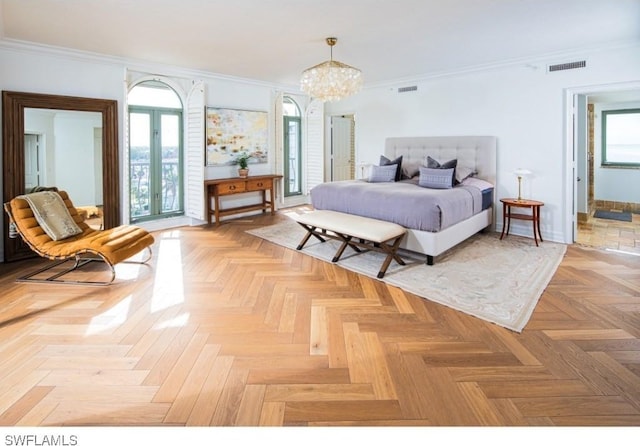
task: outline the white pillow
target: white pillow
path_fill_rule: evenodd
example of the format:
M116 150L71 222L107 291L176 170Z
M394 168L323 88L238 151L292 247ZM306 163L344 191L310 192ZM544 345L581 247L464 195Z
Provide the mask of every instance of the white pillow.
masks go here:
M407 179L411 179L419 174L419 167L423 164L419 161L408 161L402 163L402 172L403 178Z
M478 178L472 177L467 177L461 184L465 186L470 186L475 187L483 191L494 188L494 185L487 181Z
M458 166L456 169L456 173L455 174L457 183L462 183L464 180L477 174L477 172L470 168L462 166Z

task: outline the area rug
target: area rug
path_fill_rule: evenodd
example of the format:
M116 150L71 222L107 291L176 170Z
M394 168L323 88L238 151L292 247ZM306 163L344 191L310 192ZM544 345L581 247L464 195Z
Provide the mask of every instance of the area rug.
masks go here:
M377 252L358 254L349 248L336 265L400 288L405 291L520 333L528 322L539 299L558 267L566 251L566 245L544 241L537 248L531 239L515 236L509 236L501 241L495 232L476 235L437 257L433 266L425 265L425 256L403 251L400 255L407 264L402 267L393 260L382 280L376 277L385 255ZM305 233L304 228L289 219L277 224L246 231L251 234L276 244L295 250ZM340 244L332 240L322 243L312 237L300 252L330 262Z
M619 212L600 210L596 210L594 213L594 217L597 218L607 219L628 222L632 222L632 216L630 212Z

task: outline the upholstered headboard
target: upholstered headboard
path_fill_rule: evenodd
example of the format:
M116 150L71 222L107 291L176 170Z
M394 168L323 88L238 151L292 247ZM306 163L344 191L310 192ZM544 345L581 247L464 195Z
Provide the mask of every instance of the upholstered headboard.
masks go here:
M442 163L452 159L458 159L458 166L470 168L478 172L476 176L496 185L496 166L497 138L493 136L435 136L433 137L390 137L385 140L385 156L390 159L394 159L401 155L403 156L403 162L425 161L427 154Z

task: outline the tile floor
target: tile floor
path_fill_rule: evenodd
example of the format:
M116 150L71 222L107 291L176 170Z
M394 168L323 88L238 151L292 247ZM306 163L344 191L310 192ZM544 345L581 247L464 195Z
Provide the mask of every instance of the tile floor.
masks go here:
M614 220L593 218L593 212L586 222L578 224L578 234L576 243L585 246L629 252L640 255L640 214L636 213L632 214L632 222L625 222Z

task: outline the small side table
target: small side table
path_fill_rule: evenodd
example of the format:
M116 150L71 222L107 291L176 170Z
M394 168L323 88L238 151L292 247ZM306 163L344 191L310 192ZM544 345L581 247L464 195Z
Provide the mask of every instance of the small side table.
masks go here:
M502 240L505 234L505 227L507 236L509 233L511 219L515 219L532 221L533 225L533 236L537 247L538 245L538 238L543 241L540 230L540 207L544 205L544 203L536 200L509 198L504 198L499 200L503 203L503 226L500 240ZM511 207L522 208L530 208L532 211L531 215L519 213L512 213Z

